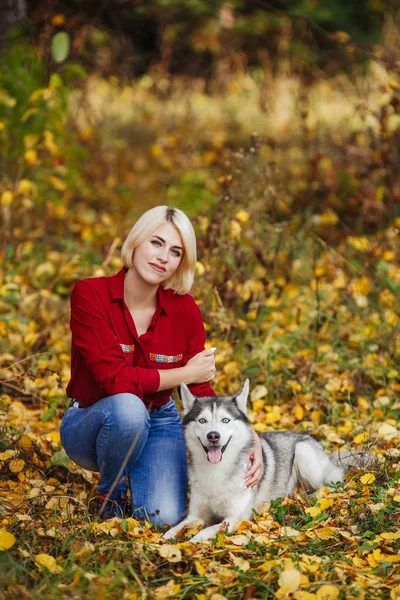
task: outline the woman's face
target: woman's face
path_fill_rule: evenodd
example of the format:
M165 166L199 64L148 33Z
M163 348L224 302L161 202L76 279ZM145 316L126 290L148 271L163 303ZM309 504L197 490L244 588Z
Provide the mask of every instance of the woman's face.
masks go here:
M183 243L179 232L172 223L166 222L160 226L145 240L135 249L133 257L132 267L145 282L154 285L158 285L172 276L178 268L182 260L183 254Z

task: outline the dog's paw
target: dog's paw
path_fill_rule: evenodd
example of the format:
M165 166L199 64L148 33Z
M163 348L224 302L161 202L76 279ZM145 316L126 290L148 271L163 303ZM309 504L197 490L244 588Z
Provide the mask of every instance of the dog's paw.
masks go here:
M163 535L163 539L167 539L166 540L174 538L177 533L178 533L179 529L179 528L174 527L170 529Z
M190 542L195 543L201 542L203 541L207 541L213 538L220 530L224 523L218 523L220 524L213 525L201 530L193 537L189 540Z

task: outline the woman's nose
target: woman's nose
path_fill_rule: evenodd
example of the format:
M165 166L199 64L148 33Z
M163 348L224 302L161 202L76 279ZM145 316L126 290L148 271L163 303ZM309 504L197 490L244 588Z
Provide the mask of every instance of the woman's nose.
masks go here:
M165 247L161 247L158 249L157 258L162 262L167 262L168 258L168 249Z

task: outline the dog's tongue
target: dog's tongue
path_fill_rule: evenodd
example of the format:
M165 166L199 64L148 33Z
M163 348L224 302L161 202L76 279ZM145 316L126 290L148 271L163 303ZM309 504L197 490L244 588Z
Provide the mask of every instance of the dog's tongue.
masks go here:
M207 457L210 462L215 464L220 462L222 458L222 450L221 446L212 446L208 448Z

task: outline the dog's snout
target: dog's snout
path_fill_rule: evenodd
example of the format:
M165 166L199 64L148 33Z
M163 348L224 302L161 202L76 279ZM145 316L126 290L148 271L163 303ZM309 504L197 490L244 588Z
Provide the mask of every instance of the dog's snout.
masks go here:
M211 443L215 443L219 441L220 437L220 433L216 431L212 431L207 434L207 438Z

